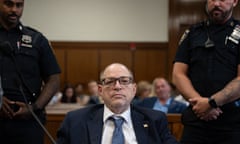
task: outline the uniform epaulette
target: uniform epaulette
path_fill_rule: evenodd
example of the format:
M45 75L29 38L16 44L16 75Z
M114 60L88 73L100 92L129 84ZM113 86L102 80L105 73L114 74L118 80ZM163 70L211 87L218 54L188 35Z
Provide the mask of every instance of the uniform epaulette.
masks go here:
M27 29L35 32L41 33L39 31L33 28L28 26L23 26Z
M30 35L34 36L32 35L38 35L38 36L42 35L42 33L35 29L31 27L27 26L23 26L22 33L23 31L23 34Z
M234 24L236 25L240 25L240 20L234 19L233 20Z
M186 29L182 36L181 36L180 40L178 44L180 45L188 36L191 30L191 32L192 32L196 30L197 29L204 27L204 26L206 22L207 21L202 21L204 22L201 22L191 25L190 28Z

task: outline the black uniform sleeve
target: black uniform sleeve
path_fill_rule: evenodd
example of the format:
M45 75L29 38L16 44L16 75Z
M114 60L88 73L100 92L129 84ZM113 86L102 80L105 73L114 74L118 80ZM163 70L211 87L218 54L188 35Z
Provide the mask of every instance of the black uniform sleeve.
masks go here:
M42 74L43 78L45 78L53 74L61 73L60 72L60 68L57 62L56 58L54 54L54 52L50 44L49 45L49 41L42 35L41 34L40 43L40 48L39 46L40 50L40 60L39 64L40 62L41 76Z
M178 48L176 54L174 61L175 62L180 62L184 63L189 64L190 55L188 50L190 46L189 44L190 40L190 31L188 30L186 30L182 36L181 40L180 40Z

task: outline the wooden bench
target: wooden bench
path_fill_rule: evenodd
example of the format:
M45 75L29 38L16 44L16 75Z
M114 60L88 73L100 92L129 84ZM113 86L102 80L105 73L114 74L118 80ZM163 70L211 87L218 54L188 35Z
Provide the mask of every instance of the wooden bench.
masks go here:
M168 125L171 132L176 138L178 140L180 140L182 133L183 128L183 124L181 122L181 114L167 114L168 121Z

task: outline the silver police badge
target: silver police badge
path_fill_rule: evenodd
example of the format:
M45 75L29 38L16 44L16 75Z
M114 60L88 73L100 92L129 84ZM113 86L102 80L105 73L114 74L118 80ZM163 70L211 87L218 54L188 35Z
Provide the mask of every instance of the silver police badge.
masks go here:
M22 42L27 43L31 43L32 41L32 37L28 35L22 35Z
M240 36L240 25L236 25L232 33L228 39L235 43L235 44L239 44Z
M28 35L22 35L22 41L21 46L28 47L28 48L32 48L32 37Z

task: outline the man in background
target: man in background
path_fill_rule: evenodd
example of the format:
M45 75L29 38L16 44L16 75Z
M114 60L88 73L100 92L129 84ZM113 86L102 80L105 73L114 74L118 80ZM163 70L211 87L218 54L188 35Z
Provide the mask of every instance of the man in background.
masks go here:
M185 104L174 100L174 98L172 95L172 90L170 85L166 79L159 77L157 78L155 78L153 82L153 88L155 95L155 96L147 98L146 98L141 102L138 104L141 106L161 111L165 113L181 113L185 110L187 106Z
M89 104L97 104L101 103L98 92L98 85L97 81L92 80L88 82L87 87L88 85L88 89L89 97L90 97L88 103Z

